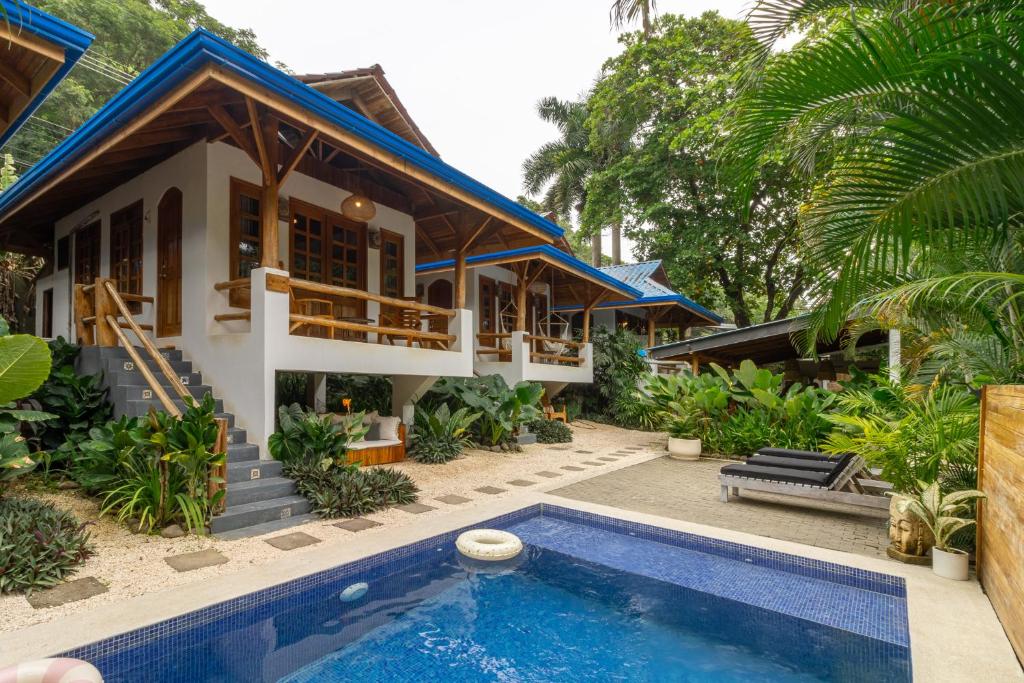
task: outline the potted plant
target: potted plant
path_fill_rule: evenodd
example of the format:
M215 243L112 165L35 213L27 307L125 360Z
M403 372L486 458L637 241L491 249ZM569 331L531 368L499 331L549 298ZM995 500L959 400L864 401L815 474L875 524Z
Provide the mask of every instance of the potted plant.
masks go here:
M679 460L692 461L699 460L702 448L699 429L699 420L697 414L691 411L681 411L668 422L668 451L671 458Z
M934 536L935 542L932 552L932 565L934 573L945 578L960 580L968 580L968 554L949 545L950 538L960 530L975 524L975 520L961 516L970 512L972 502L985 498L985 494L977 490L962 490L943 495L937 482L930 483L918 482L919 494L902 498L897 505L903 511L908 511L928 526Z

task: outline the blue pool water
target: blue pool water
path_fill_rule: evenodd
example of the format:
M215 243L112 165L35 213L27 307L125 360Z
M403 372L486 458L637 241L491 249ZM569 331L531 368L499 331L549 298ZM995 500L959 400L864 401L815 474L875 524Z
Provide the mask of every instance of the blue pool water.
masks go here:
M488 524L513 530L528 546L516 566L485 572L461 560L453 550L453 533L286 585L69 653L95 662L109 681L185 682L276 681L295 683L342 681L775 681L786 683L821 681L910 681L905 592L899 579L557 508L538 506ZM352 602L342 601L342 590L361 581L370 585L366 595Z

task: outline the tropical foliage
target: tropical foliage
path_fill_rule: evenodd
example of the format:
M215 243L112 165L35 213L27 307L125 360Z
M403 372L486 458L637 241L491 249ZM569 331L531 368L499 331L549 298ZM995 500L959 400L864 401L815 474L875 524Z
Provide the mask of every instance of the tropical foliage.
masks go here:
M909 511L927 525L935 539L935 547L941 550L949 550L952 546L952 542L959 532L976 524L974 504L987 496L979 490L959 490L944 494L937 482L928 483L921 481L915 486L921 493L912 497L902 497L896 505L901 512Z
M491 375L482 377L466 378L441 378L423 398L421 402L426 409L433 409L444 403L477 412L481 415L469 426L473 439L481 445L496 447L511 444L520 426L537 418L540 414L539 403L543 393L543 387L536 383L521 382L510 388L500 375Z
M51 368L51 354L45 342L30 335L9 335L6 321L0 317L0 496L5 483L32 470L36 463L29 455L29 447L21 433L24 423L39 422L53 418L53 414L32 410L19 409L15 402L26 397L34 391L46 380Z
M325 470L332 465L347 463L346 454L350 444L363 438L369 430L369 425L363 423L364 413L339 416L332 414L320 416L296 403L289 406L280 406L278 410L279 429L268 438L268 447L273 457L286 463L302 461L317 461Z
M285 474L295 480L299 493L309 499L316 513L326 518L351 517L367 514L391 505L400 505L415 502L418 489L407 474L392 468L361 468L357 465L341 465L324 468L318 459L290 462L285 468Z
M130 520L140 529L149 531L177 522L196 534L204 534L214 510L219 506L224 494L223 488L212 496L208 493L211 484L221 484L224 480L212 474L213 469L225 463L226 454L213 452L218 430L214 416L215 402L208 393L201 402L194 402L180 418L154 411L145 417L127 418L90 430L90 439L80 444L81 455L75 459L71 474L88 491L103 497L102 514L114 514L122 522Z
M71 513L56 509L52 505L34 500L8 497L0 499L0 559L0 594L44 589L52 587L77 570L78 565L91 555L90 537L85 524L79 523Z
M481 412L471 413L468 407L462 407L451 413L447 403L442 403L431 412L417 405L415 413L415 429L411 438L411 456L419 462L434 464L445 463L459 456L471 440L469 429L475 421L481 417Z
M529 429L531 433L535 434L539 443L547 444L564 443L568 443L572 442L572 430L564 423L556 420L540 419L529 423Z
M602 326L592 332L594 375L593 383L589 385L572 385L564 390L560 397L566 403L571 419L579 416L600 421L611 422L629 427L643 426L642 422L635 413L636 403L633 399L636 389L650 370L642 356L642 347L636 336L627 330L619 328L611 329Z
M971 0L955 3L927 0L912 3L864 1L851 3L761 0L751 14L751 24L761 44L750 62L749 80L730 126L730 145L745 196L753 196L755 180L766 160L781 159L810 179L815 188L800 211L811 259L830 266L813 289L819 308L811 335L833 340L858 303L914 316L946 306L965 314L959 322L963 333L939 336L940 347L952 351L950 361L970 369L974 353L997 361L996 373L1020 378L1019 357L1009 349L1021 337L1019 264L1000 266L996 256L984 270L949 255L1019 254L1019 233L1024 197L1024 73L1020 68L1024 6L1019 0ZM827 30L816 30L789 52L771 58L769 49L776 38L795 25L814 22L828 16ZM940 316L927 326L926 337L943 322ZM845 12L824 14L841 6Z

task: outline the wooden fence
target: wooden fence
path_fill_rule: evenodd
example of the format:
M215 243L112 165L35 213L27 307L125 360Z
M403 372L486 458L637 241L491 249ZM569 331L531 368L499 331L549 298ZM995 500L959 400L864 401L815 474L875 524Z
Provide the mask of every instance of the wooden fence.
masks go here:
M987 494L987 499L980 504L979 513L977 564L979 578L1019 658L1024 661L1024 570L1024 385L988 386L983 391L981 419L981 443L979 461L979 488Z

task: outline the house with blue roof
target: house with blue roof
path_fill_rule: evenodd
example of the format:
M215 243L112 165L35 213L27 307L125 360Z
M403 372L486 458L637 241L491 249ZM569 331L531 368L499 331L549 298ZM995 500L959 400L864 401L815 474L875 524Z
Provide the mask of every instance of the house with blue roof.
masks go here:
M722 317L672 289L661 260L653 260L639 263L614 265L601 267L600 271L639 291L639 296L631 299L606 299L597 304L592 313L593 325L610 329L622 327L632 330L645 339L647 348L656 346L658 329L670 329L676 332L677 338L684 338L689 327L719 326L725 321ZM562 315L574 315L579 319L584 309L577 303L556 306L555 311ZM581 326L582 322L575 322L576 327Z
M3 16L0 22L0 41L4 49L0 51L0 146L4 145L32 114L75 65L91 44L94 38L91 34L38 9L16 0L0 0Z

